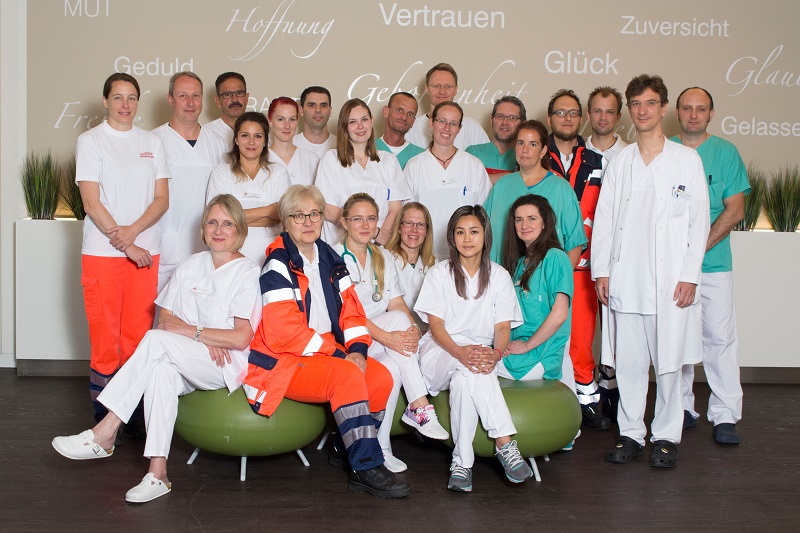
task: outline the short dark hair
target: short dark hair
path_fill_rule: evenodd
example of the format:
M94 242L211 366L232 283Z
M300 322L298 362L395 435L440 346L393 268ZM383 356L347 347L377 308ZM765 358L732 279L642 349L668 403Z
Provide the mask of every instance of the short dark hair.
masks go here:
M526 109L524 103L518 98L510 95L506 95L496 101L493 108L492 113L492 118L496 114L498 106L503 103L509 103L515 105L520 109L519 113L521 121L525 121L527 118L526 113Z
M579 108L580 113L582 116L582 106L579 98L575 92L569 89L561 89L552 95L550 100L548 104L548 108L547 112L548 116L552 115L554 107L555 101L560 98L566 96L574 99L577 104Z
M628 105L633 97L641 95L645 90L650 89L657 93L660 98L662 106L668 103L668 92L663 80L659 75L652 75L642 74L632 79L627 86L625 93L626 100Z
M329 105L333 104L332 103L332 99L329 90L323 87L319 86L310 86L303 90L300 97L300 106L303 107L306 99L309 94L314 93L318 93L327 95L329 101Z
M136 88L137 97L141 96L140 95L140 88L138 83L136 79L132 76L126 73L114 73L106 79L103 88L103 98L108 98L111 89L114 82L119 81L127 82L132 84Z
M215 81L215 85L216 95L219 96L220 92L220 85L229 79L234 78L240 81L244 84L246 91L246 81L243 75L239 73L235 72L226 72L221 74L217 77Z
M694 89L701 90L706 94L710 101L710 110L714 110L714 105L713 98L709 92L705 89L701 87L690 87L685 89L681 92L677 98L676 103L676 109L679 109L681 97L688 91Z
M623 103L622 96L618 90L609 86L601 86L594 89L589 95L587 103L587 112L591 113L593 97L600 95L603 99L613 95L617 102L617 114L620 115Z
M411 93L403 91L400 91L395 93L391 95L387 103L387 107L391 107L393 101L396 97L400 96L404 96L409 98L415 101L416 103L416 99Z

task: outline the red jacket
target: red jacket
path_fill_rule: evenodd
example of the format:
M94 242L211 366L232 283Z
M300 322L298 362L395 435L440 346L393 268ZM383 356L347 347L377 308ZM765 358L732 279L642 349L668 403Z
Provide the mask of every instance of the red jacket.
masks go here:
M561 160L560 153L555 145L553 136L551 133L548 145L549 150L551 171L567 179L575 192L579 202L588 244L581 256L576 270L590 270L590 261L593 224L602 181L603 157L599 154L587 148L582 137L577 138L578 143L573 149L573 156L572 163L569 169L564 169Z
M284 232L267 249L267 259L260 278L263 306L262 318L251 344L248 371L243 386L253 411L263 415L271 415L280 403L293 376L304 356L331 356L343 358L349 353L358 353L365 357L372 341L366 326L366 316L352 284L345 263L333 249L321 240L317 240L320 274L325 298L323 302L312 301L308 288L309 282L302 269L303 260L296 246ZM308 326L309 310L312 305L325 305L331 321L331 332L319 333Z

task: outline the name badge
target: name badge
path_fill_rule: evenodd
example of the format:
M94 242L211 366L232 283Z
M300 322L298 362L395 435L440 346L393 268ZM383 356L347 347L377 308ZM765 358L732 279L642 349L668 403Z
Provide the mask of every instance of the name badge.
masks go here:
M211 294L211 289L203 287L198 287L196 286L191 289L193 293L206 295Z

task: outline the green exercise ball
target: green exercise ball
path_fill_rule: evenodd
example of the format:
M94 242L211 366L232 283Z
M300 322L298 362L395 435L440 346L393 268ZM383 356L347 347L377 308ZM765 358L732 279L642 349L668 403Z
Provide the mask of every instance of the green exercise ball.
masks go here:
M575 394L561 382L552 380L516 381L499 378L500 385L517 432L512 438L517 440L518 446L523 457L534 457L558 451L574 439L581 424L581 411ZM495 454L494 440L490 438L479 421L473 444L475 454L482 457L491 457ZM451 435L450 420L449 391L443 391L431 400L435 407L441 424ZM445 442L452 447L452 438Z
M270 418L253 413L242 388L238 388L234 393L229 395L227 388L211 391L196 391L180 397L175 432L193 446L202 450L229 456L264 456L280 454L301 448L312 442L324 429L328 404L306 404L284 399Z

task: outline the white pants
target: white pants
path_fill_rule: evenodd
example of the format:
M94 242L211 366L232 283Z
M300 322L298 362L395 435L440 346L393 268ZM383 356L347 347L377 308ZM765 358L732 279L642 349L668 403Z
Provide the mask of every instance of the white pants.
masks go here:
M740 382L740 375L738 355L738 343L733 293L732 272L703 273L701 279L702 289L701 293L703 340L703 366L711 391L707 414L707 419L715 425L722 423L736 423L741 419L743 394ZM696 419L699 415L695 410L695 398L693 393L694 365L684 365L682 372L683 409L690 412Z
M560 380L563 383L575 394L575 390L574 371L572 361L566 351L562 361L562 376ZM526 381L543 380L544 368L541 363L537 363L532 369L517 381ZM498 376L506 379L517 380L508 371L505 367L502 359L497 363ZM570 347L567 345L566 350Z
M656 316L611 311L616 322L616 375L620 397L617 417L621 436L627 436L644 446L646 433L644 418L649 382L649 370L651 358L655 367L658 368L658 360ZM656 397L654 418L651 425L651 442L658 440L666 440L678 444L681 439L683 416L681 402L681 388L680 371L656 375Z
M465 468L471 468L474 463L473 441L479 419L491 438L495 438L513 435L516 431L497 379L497 368L490 374L477 374L470 371L435 342L432 337L428 337L420 346L420 357L422 374L432 395L444 390L450 389L451 431L454 443L453 461Z
M123 421L127 422L143 395L147 436L144 452L145 457L168 457L178 406L178 397L198 389L205 390L215 390L225 387L222 368L217 366L211 359L207 347L201 343L177 334L158 330L150 330L145 336L130 359L120 369L98 397L98 401Z
M387 400L384 421L378 431L378 440L384 454L392 454L390 439L391 427L401 387L405 390L406 396L410 403L428 394L420 369L418 351L410 355L393 351L374 340L368 351L368 355L381 363L389 370L393 378L393 387ZM388 332L399 331L405 331L412 325L406 314L400 311L388 311L370 320L378 327Z

